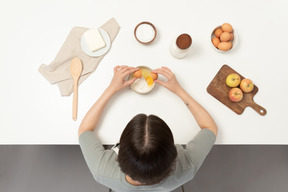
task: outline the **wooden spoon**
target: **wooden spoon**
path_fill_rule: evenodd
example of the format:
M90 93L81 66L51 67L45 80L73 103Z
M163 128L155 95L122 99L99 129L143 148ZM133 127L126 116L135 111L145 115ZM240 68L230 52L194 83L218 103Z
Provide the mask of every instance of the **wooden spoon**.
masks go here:
M73 106L72 117L75 122L77 119L78 101L78 82L83 68L81 60L77 57L76 57L72 59L70 66L70 71L73 78Z

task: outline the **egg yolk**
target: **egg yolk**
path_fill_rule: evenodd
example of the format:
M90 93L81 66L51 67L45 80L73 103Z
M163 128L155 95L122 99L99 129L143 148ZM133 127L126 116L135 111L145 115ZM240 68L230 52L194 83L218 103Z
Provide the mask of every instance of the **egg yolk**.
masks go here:
M153 78L150 76L149 75L146 79L146 81L148 85L148 86L152 86L153 82Z
M151 72L149 70L143 69L142 69L142 75L146 81L149 87L153 85L154 81L153 83L153 77L152 79Z

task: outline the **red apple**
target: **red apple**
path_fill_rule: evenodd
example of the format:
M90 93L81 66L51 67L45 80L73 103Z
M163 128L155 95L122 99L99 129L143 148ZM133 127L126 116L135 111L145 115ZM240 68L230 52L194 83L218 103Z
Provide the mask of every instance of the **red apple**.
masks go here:
M229 92L229 99L234 102L238 102L242 100L243 96L243 93L241 89L237 88L232 88Z
M254 85L252 81L253 80L247 79L243 79L240 84L240 88L241 88L243 92L248 93L252 91L254 87Z

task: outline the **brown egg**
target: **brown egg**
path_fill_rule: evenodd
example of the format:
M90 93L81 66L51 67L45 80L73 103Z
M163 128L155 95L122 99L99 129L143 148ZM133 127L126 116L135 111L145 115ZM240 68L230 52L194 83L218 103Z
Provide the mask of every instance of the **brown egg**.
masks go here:
M222 30L225 32L229 32L230 34L233 30L233 27L228 23L224 23L223 25L222 23Z
M214 37L213 39L212 37L212 42L215 47L218 48L219 42L220 44L220 39L218 37Z
M141 69L137 70L135 73L134 71L134 76L137 78L141 78L142 76L142 70Z
M220 28L219 28L215 30L214 35L219 38L223 32L224 31Z
M151 72L151 76L153 80L153 81L157 79L158 78L158 74L156 73Z
M230 40L231 38L231 37L230 33L226 32L223 32L220 37L220 39L222 42L226 42Z
M234 37L233 33L230 33L231 38L230 39L231 42L234 38Z
M229 40L229 42L220 42L218 46L219 49L223 51L227 51L231 49L232 48L232 44Z

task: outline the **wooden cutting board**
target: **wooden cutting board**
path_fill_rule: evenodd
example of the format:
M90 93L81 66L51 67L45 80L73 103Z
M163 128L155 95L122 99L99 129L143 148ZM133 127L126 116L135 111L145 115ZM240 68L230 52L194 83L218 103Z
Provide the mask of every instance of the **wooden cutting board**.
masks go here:
M242 114L246 107L248 107L248 106L252 108L258 113L263 116L267 113L266 109L259 105L255 103L253 99L254 95L258 92L258 88L254 83L254 89L249 93L244 93L243 98L240 102L235 103L230 100L228 94L231 88L230 87L226 85L226 78L229 74L234 73L238 74L241 78L242 79L246 78L240 74L227 65L223 65L216 75L207 88L207 92L210 94L229 108L233 111L238 114Z

